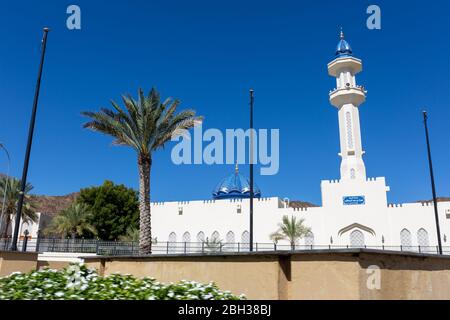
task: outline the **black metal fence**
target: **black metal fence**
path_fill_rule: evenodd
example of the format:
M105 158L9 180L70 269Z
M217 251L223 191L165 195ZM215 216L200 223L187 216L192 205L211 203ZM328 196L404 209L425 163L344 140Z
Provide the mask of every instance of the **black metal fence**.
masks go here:
M137 242L127 241L107 241L92 239L68 239L46 238L30 239L20 239L17 246L19 251L37 252L41 253L48 252L73 253L90 253L100 255L139 255L139 246ZM158 242L152 244L152 254L197 254L241 252L249 252L249 243L189 242ZM326 250L360 248L394 251L413 252L431 254L439 254L438 246L362 246L358 247L345 245L295 245L268 243L254 243L254 251L294 251L317 250ZM8 239L0 239L0 250L10 250L12 241L9 237ZM443 247L443 253L450 256L450 246Z

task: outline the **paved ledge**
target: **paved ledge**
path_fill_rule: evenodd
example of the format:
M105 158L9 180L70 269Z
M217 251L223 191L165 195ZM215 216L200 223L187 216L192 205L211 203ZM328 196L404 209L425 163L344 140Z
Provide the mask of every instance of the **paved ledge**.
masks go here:
M78 257L91 261L92 260L107 259L122 260L137 259L139 260L146 259L167 259L194 258L211 257L247 257L276 256L287 257L297 255L308 255L317 254L324 255L347 254L352 254L356 255L365 253L366 254L374 254L394 256L413 257L425 257L441 259L450 259L450 255L440 255L436 254L401 251L355 248L351 248L347 249L323 249L284 251L268 251L246 252L225 252L203 253L173 254L162 254L140 255L111 255L87 256L79 255Z

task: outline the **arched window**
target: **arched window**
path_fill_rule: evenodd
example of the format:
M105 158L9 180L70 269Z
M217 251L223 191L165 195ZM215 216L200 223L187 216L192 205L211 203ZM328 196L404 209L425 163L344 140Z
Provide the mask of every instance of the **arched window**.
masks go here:
M405 228L400 233L400 238L401 242L402 250L411 250L412 248L412 239L411 234L409 230Z
M249 250L250 236L250 235L248 231L244 231L241 236L241 248L244 252L245 251Z
M427 251L430 249L429 246L429 241L428 232L423 228L422 228L418 230L417 234L417 238L418 244L421 248L421 251Z
M350 177L351 179L355 179L356 177L356 173L354 168L353 167L350 171Z
M347 145L349 149L353 149L354 148L353 139L353 131L352 124L351 113L347 111L345 115L346 120L347 134Z
M205 237L204 232L201 231L197 233L196 239L197 243L195 245L197 249L197 251L202 252L203 242L205 241Z
M169 253L175 253L176 251L176 243L177 239L176 238L176 234L175 232L171 232L169 235L168 240L169 244L168 245Z
M351 232L350 237L350 245L353 247L364 247L365 243L364 235L361 231L357 230L355 230Z
M197 242L203 242L205 241L205 237L204 232L200 231L197 235Z
M183 245L186 252L187 253L191 252L190 251L191 240L191 236L189 232L185 232L183 235Z
M220 235L218 231L214 231L211 236L211 240L212 242L216 242L220 241Z
M226 240L225 249L229 251L234 251L235 249L235 236L233 232L231 231L229 231L226 235Z
M314 235L311 231L307 233L305 237L305 244L306 246L310 246L314 245Z

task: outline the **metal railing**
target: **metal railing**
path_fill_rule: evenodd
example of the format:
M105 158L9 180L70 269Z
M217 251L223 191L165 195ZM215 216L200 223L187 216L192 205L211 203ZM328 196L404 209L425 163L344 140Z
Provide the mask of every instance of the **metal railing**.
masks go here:
M139 246L138 242L126 241L106 241L94 239L69 239L47 238L30 239L20 239L17 246L19 251L36 252L84 253L91 253L99 255L139 255ZM249 252L249 243L245 243L239 242L235 243L185 242L157 242L152 244L152 254L174 254L178 255L183 254L200 254ZM361 248L391 251L411 252L429 254L439 254L438 246L361 246L339 245L296 245L268 243L254 243L254 251L296 251L319 250L328 250ZM7 251L11 249L11 238L6 239L0 239L0 251ZM450 255L450 245L443 248L443 254Z

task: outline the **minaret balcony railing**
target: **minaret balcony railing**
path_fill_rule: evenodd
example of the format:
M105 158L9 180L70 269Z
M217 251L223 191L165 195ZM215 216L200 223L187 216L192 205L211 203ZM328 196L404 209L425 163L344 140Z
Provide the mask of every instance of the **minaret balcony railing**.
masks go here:
M332 105L339 108L346 104L353 104L356 106L358 106L364 102L366 97L367 92L363 86L356 86L348 85L344 87L332 90L329 94L330 98L330 101Z

